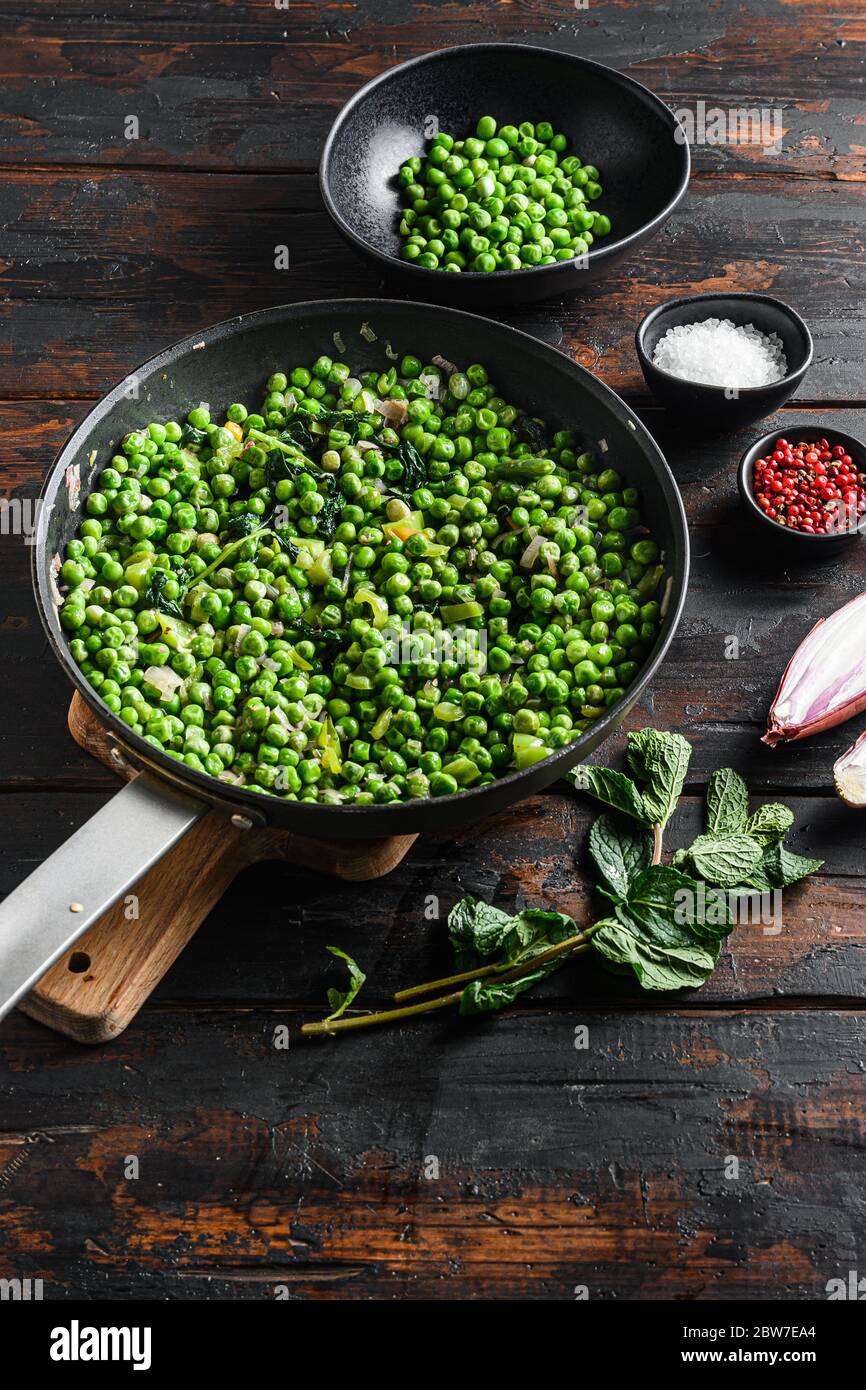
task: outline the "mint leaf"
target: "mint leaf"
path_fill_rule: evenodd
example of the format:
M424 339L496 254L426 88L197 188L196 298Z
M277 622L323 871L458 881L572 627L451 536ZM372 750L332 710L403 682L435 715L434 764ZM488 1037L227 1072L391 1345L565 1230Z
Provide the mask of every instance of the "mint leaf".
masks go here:
M786 806L779 803L765 803L748 820L745 827L745 833L763 845L771 845L782 840L794 823L794 813Z
M782 845L775 845L767 853L767 865L771 878L778 876L778 887L785 887L819 870L823 866L823 860L801 856L787 849Z
M328 1002L332 1012L325 1021L330 1022L342 1015L347 1007L352 1003L366 980L366 975L352 958L339 948L331 945L326 948L332 955L345 961L349 971L349 987L345 992L332 988L327 991Z
M694 897L697 884L669 866L657 865L645 870L632 885L626 901L616 905L615 914L620 923L629 927L638 934L645 934L649 939L669 945L690 943L692 937L687 925L682 919L684 910L688 918L688 900Z
M524 909L511 920L510 930L503 939L504 963L515 964L578 933L578 929L572 918L564 914L542 909Z
M543 966L516 980L497 983L496 979L476 980L467 985L461 996L458 1012L463 1016L496 1011L512 1003L522 992L540 982L560 962L554 961L548 966Z
M736 834L744 831L748 817L748 789L743 779L732 768L723 768L713 773L709 781L707 791L707 832L721 835Z
M487 903L477 901L468 895L454 905L448 917L448 935L454 949L459 968L466 968L480 959L485 960L499 950L512 926L512 917Z
M652 728L628 734L628 761L635 776L647 784L642 790L643 802L649 821L664 826L676 808L684 783L691 755L691 746L681 735L661 732Z
M732 926L731 912L724 894L681 873L671 866L657 865L645 870L633 884L626 901L618 903L614 910L619 922L658 944L675 945L699 944L704 946L727 934Z
M689 848L689 857L697 874L710 883L722 887L732 887L746 881L763 859L763 847L745 834L710 834L700 835Z
M778 844L765 850L761 867L769 881L769 886L781 888L787 887L821 868L824 861L799 855Z
M454 905L448 917L448 934L460 968L497 956L502 964L515 965L537 953L577 933L578 929L570 916L552 911L527 908L512 917L490 905L467 896Z
M630 816L645 824L651 823L648 818L641 795L633 781L623 773L607 768L588 765L580 765L565 775L578 790L586 792L614 810Z
M498 942L499 964L510 969L525 967L527 973L516 980L502 981L495 977L470 982L463 991L459 1008L462 1015L495 1011L512 1002L517 996L563 964L565 960L555 959L533 968L533 957L578 933L575 923L568 915L541 909L525 909L510 919L498 912L497 917L504 917L507 925ZM484 904L473 904L475 922L484 922Z
M621 817L603 814L594 821L589 834L589 850L602 877L614 894L620 897L627 897L630 882L649 866L652 858L652 838L646 830Z
M593 946L604 959L617 970L633 971L641 987L648 990L673 990L701 986L714 971L718 952L697 944L679 944L665 945L641 939L625 926L617 922L604 920L592 938Z

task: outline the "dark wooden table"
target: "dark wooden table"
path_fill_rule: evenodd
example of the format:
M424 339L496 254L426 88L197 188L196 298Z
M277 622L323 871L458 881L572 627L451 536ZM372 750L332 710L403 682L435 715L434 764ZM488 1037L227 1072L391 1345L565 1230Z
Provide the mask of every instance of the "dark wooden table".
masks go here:
M819 878L786 896L784 932L738 931L706 989L676 1002L628 998L587 964L575 964L497 1021L466 1025L450 1018L318 1045L272 1046L275 1027L314 1015L334 979L323 946L336 940L369 971L368 1003L447 966L442 926L424 918L428 894L446 910L462 892L582 913L588 906L579 854L588 809L566 790L554 790L451 840L423 840L387 880L352 888L272 863L245 872L125 1035L101 1049L81 1049L16 1013L0 1030L0 1276L43 1277L47 1296L266 1299L281 1285L295 1298L573 1298L579 1285L593 1298L824 1298L826 1280L866 1268L866 1090L862 1049L866 964L864 821L833 798L828 769L859 725L771 753L758 738L787 656L816 619L865 587L863 554L782 572L764 564L740 526L733 468L752 432L709 442L673 428L649 402L632 349L633 326L646 309L677 293L722 288L772 291L802 311L815 334L816 360L799 395L772 426L817 419L866 435L864 8L861 0L692 0L493 3L274 3L3 0L0 258L4 327L0 364L2 493L33 498L59 444L110 383L170 341L240 310L328 295L380 293L378 281L338 240L321 210L313 172L324 135L340 104L367 78L413 54L459 41L510 37L581 53L638 76L673 106L780 107L785 131L781 154L740 146L695 148L691 190L660 236L593 297L525 309L512 322L572 353L640 409L679 477L693 534L694 574L686 613L664 671L629 722L683 730L695 747L687 807L672 829L674 842L696 832L702 786L713 767L734 764L758 794L780 793L797 810L799 848L827 859ZM73 745L64 725L69 689L48 651L30 597L28 547L3 537L0 892L7 892L110 796L112 776ZM277 244L290 245L291 270L273 269ZM588 1025L589 1047L575 1048L577 1026Z

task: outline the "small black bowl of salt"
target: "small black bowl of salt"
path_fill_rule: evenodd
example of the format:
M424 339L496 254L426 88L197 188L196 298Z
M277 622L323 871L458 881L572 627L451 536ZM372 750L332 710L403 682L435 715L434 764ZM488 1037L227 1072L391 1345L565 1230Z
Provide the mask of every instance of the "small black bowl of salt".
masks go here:
M731 430L763 418L781 406L799 387L812 361L813 347L810 331L801 317L784 302L762 294L734 293L719 295L696 295L668 301L650 312L639 325L635 339L638 358L650 392L673 414L713 430Z

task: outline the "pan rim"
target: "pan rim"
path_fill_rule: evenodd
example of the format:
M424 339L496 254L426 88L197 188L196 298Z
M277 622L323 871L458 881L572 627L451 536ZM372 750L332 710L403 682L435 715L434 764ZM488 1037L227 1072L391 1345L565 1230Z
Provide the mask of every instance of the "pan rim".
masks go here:
M691 157L688 140L676 141L676 131L681 128L673 111L656 93L633 77L599 61L538 44L489 41L454 45L417 55L378 74L353 93L340 109L328 133L319 162L318 185L326 210L340 233L364 255L370 256L382 265L418 277L418 291L422 292L425 282L432 286L441 282L443 272L420 267L380 249L357 232L338 209L330 188L330 172L333 147L339 132L354 109L367 95L399 72L468 51L536 53L603 72L616 84L632 89L648 100L662 120L670 123L672 137L683 152L679 182L670 198L654 216L626 236L590 249L586 260L592 265L600 265L615 256L619 256L654 233L669 217L683 199L690 181ZM516 270L502 270L491 273L464 272L471 282L507 285L522 282L538 271L540 267L523 267ZM574 269L574 259L543 268L560 279Z
M456 808L455 826L484 816L484 794L494 787L513 790L522 783L542 779L542 785L527 789L525 796L546 788L580 761L585 738L596 746L607 738L644 691L666 656L678 627L687 595L690 570L690 547L688 525L682 498L669 464L647 427L617 393L564 352L519 329L464 310L403 299L344 298L301 301L235 315L176 341L124 375L90 410L55 457L42 486L31 562L33 587L40 619L52 650L71 683L119 744L170 782L178 782L205 801L253 811L257 820L268 820L271 806L303 806L305 815L330 822L338 812L341 824L355 819L358 839L414 833L406 822L413 808ZM272 319L303 318L309 311L371 315L384 310L410 314L419 310L481 326L494 336L502 335L563 364L609 407L617 419L629 423L644 446L655 456L660 481L684 555L679 592L671 596L667 627L633 686L580 737L529 768L509 772L490 783L443 797L370 805L365 807L294 801L255 793L194 770L148 743L109 709L76 666L60 626L42 558L47 550L47 524L51 499L63 484L66 467L73 463L92 429L118 402L131 376L150 376L188 352ZM393 821L388 831L364 832L364 818ZM510 805L523 799L519 791L507 798ZM320 837L328 838L327 825L319 826ZM468 809L476 802L479 808L475 818ZM317 833L311 819L309 834Z

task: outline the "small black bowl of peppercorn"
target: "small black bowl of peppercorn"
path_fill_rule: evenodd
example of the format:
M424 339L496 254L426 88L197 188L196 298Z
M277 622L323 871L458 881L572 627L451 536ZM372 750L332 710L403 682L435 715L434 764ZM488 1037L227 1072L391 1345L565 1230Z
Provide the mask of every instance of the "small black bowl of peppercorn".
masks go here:
M824 425L792 424L782 433L777 430L761 437L743 454L736 479L744 509L765 540L803 558L827 558L860 538L866 530L866 446L854 437Z

